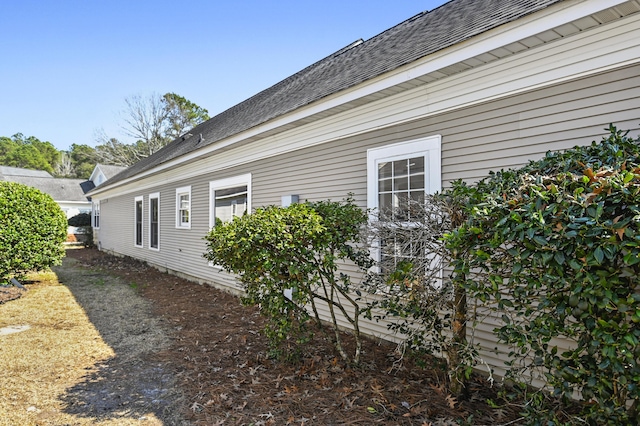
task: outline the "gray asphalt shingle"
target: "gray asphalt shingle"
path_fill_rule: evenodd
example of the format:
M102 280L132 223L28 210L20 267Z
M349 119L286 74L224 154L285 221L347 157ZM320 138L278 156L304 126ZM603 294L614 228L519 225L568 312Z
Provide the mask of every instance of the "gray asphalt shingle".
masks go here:
M334 94L352 87L494 28L545 8L562 0L453 0L429 12L423 12L399 24L364 42L342 49L208 120L191 131L192 137L183 140L179 138L151 156L140 161L110 180L106 186L150 169L165 162L252 128Z

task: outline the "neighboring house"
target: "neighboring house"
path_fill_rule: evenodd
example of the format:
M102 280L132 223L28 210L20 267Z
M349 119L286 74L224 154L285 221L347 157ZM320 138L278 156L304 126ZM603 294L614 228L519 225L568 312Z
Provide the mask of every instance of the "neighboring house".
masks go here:
M72 217L80 213L91 213L91 204L87 199L80 187L81 179L54 178L52 175L45 171L34 170L4 166L0 166L0 180L9 181L18 183L33 187L51 196L54 200L62 209L68 218Z
M126 170L126 167L110 165L96 164L92 173L88 180L81 183L82 189L85 193L99 186L109 179L115 176L122 171Z
M88 180L80 183L83 192L86 193L103 184L109 179L114 177L128 168L120 166L97 164ZM93 228L99 228L100 224L100 202L91 202L91 219ZM90 200L91 200L91 197L86 197Z
M457 178L472 182L486 176L489 171L519 166L546 153L601 139L610 122L636 135L640 134L640 2L617 0L454 0L430 12L421 13L368 40L352 44L216 116L90 192L100 217L94 239L102 250L133 257L195 280L230 289L239 288L233 278L211 265L202 257L206 245L203 239L218 218L225 219L265 205L286 203L297 196L301 200L339 200L351 193L362 208L377 208L441 189ZM495 347L491 320L475 331L475 339L489 349ZM386 336L385 323L363 322L364 332ZM482 354L488 363L501 369L503 360L489 350Z

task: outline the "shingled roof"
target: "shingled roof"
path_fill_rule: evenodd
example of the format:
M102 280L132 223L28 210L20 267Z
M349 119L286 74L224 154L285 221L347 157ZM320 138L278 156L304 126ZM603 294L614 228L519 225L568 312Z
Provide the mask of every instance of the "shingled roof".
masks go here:
M33 176L20 176L14 175L12 176L4 176L1 180L23 184L37 189L51 196L57 202L67 201L68 202L88 202L80 186L82 179L73 179Z
M120 166L110 165L100 164L95 165L100 169L107 180L113 177L119 173L126 169L126 167Z
M0 166L0 180L3 180L3 177L15 176L32 177L39 177L52 178L51 174L45 171L41 170L35 170L15 167L7 166Z
M154 154L140 161L111 179L106 186L136 175L161 164L279 117L331 95L347 89L504 24L508 23L545 8L562 0L453 0L433 10L423 12L397 25L366 41L354 43L319 61L246 100L213 117L190 131L187 138L178 138Z

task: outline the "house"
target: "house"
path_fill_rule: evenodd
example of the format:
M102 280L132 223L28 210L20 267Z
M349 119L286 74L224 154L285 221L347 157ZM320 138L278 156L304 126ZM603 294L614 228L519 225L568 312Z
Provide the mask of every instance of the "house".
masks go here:
M14 182L33 187L51 196L60 206L68 218L72 217L80 213L91 213L91 204L87 199L79 185L82 180L78 179L55 178L46 171L33 170L21 168L5 166L0 166L0 180Z
M112 165L96 164L92 173L88 180L81 183L80 185L84 193L85 193L104 183L107 180L113 177L127 168L125 167Z
M117 175L128 168L125 167L112 165L96 164L92 173L88 180L84 181L79 184L84 194L101 185L111 178ZM100 202L91 203L91 223L93 228L99 228L100 212ZM91 197L87 196L87 200L91 201Z
M96 223L95 240L102 250L137 258L180 275L228 289L239 289L233 278L208 264L201 254L205 251L204 237L218 218L226 219L261 206L300 200L342 199L350 192L362 207L376 208L427 192L437 191L457 178L472 182L485 177L490 170L517 167L552 150L563 149L601 139L610 122L636 135L640 134L640 4L638 0L453 0L436 9L416 15L370 39L357 41L201 124L182 137L91 191ZM475 331L475 339L490 349L495 346L490 321ZM386 336L386 325L364 322L361 329L371 334ZM504 361L490 351L482 353L489 364L500 368Z

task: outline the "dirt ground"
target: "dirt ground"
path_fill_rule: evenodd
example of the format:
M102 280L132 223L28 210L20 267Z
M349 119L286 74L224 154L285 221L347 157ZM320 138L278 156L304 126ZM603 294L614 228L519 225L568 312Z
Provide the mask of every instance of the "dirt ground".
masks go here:
M197 425L451 425L465 424L486 425L519 425L517 411L507 407L501 409L489 408L486 399L493 396L494 390L481 377L473 380L468 400L459 401L446 394L441 379L430 370L418 367L407 360L399 367L394 353L395 345L371 340L365 342L363 365L357 368L348 367L336 358L330 341L321 334L308 344L301 359L295 363L282 362L268 358L266 341L261 335L262 319L256 309L242 306L238 297L207 286L199 285L156 270L136 261L110 256L93 249L75 249L66 251L78 271L105 280L115 276L142 298L138 309L150 311L152 324L137 324L132 313L129 328L123 334L142 335L151 328L163 330L167 337L154 335L153 350L137 353L134 346L127 347L127 338L120 336L105 340L119 343L116 352L122 355L100 367L93 380L89 378L65 396L67 406L74 410L98 412L121 409L123 400L153 408L156 416L166 425L190 424ZM108 322L117 300L79 300L98 330L103 328L99 323Z

